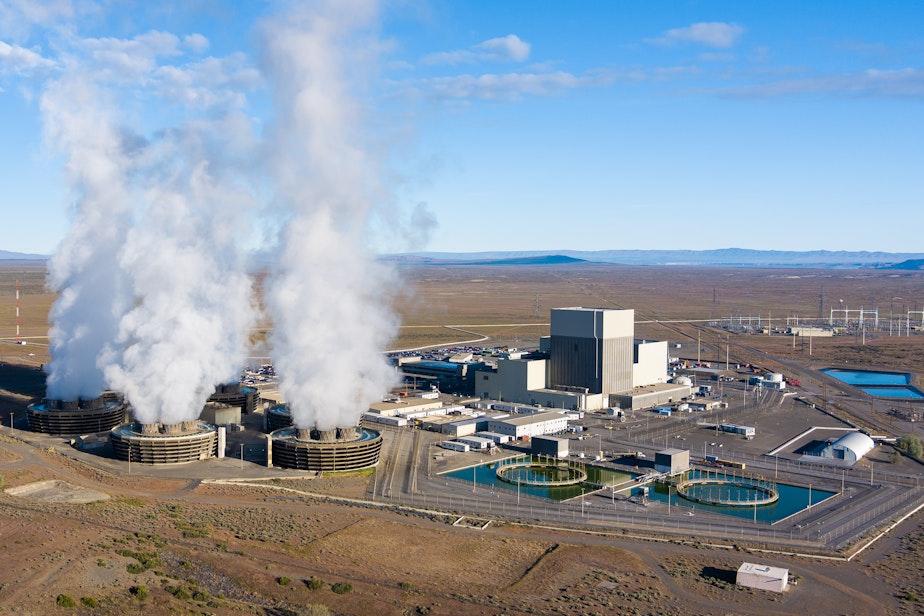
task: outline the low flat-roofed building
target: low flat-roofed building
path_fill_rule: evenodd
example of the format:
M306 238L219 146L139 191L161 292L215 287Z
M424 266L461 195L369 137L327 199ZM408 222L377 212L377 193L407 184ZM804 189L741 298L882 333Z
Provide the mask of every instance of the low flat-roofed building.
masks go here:
M788 588L788 569L744 562L738 569L736 579L736 583L740 586L776 592L785 592Z
M795 336L814 337L832 337L834 333L833 329L830 329L818 327L812 327L799 326L795 327L791 327L786 331L791 335Z
M495 442L491 439L473 435L469 436L459 436L454 440L469 445L471 450L485 450L490 449L495 446Z
M529 438L534 436L558 433L567 429L568 418L558 413L539 413L541 414L519 416L498 420L489 420L488 431L510 436L515 439Z
M609 395L609 406L626 410L637 410L675 403L691 395L691 385L679 383L658 383L650 385L636 387L626 392Z
M472 418L458 419L445 423L441 425L441 433L455 437L460 437L473 435L483 427L488 426L488 420L480 417Z
M475 435L483 438L489 438L497 444L504 444L510 441L511 437L507 435L484 431L480 431L475 433Z
M387 416L405 415L409 412L421 411L425 410L442 408L443 404L441 400L435 399L436 400L412 397L402 398L396 401L380 402L369 405L369 412L375 413Z

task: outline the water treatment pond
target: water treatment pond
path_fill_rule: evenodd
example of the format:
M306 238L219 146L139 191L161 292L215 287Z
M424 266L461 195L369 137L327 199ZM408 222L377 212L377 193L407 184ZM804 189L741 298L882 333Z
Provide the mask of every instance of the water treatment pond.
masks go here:
M774 484L780 496L775 503L755 507L746 505L734 506L717 506L691 502L678 495L674 489L666 484L650 484L649 500L667 503L669 499L672 506L683 507L685 512L706 511L766 523L774 523L819 503L835 495L835 492L780 483ZM690 472L691 477L721 477L723 472L701 471L695 470Z
M634 478L636 474L581 464L574 461L569 463L586 472L586 480L573 485L544 487L531 485L519 485L520 494L527 494L558 501L579 497L584 493L589 493L603 486L619 485ZM518 491L518 486L515 482L499 480L497 473L499 466L528 461L540 464L540 458L533 456L521 456L507 460L491 462L446 473L444 475L468 482L476 486ZM548 460L543 457L542 461Z
M911 373L885 372L861 370L852 370L829 368L821 371L826 374L846 384L853 386L867 394L875 397L886 398L913 399L924 399L924 393L911 385Z

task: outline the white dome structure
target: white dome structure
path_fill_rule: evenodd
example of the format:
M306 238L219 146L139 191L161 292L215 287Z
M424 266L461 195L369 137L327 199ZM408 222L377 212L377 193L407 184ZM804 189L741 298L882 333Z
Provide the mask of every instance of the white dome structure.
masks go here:
M875 442L868 436L860 431L848 433L824 448L821 453L821 457L842 460L847 463L852 464L860 460L875 447Z

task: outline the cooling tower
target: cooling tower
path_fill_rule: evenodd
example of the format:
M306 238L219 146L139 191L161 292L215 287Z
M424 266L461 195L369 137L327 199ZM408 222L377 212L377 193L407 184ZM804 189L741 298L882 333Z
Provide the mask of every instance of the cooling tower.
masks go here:
M382 438L379 432L373 430L351 426L322 431L289 427L272 432L272 460L274 465L292 469L318 471L338 471L355 470L375 466L378 462L379 455L382 445Z
M284 428L292 426L292 419L289 410L285 404L282 404L271 407L266 411L264 428L267 433L271 433Z
M26 411L30 431L59 435L69 435L95 433L107 431L123 423L126 419L125 406L122 400L114 393L108 392L102 396L92 399L67 400L45 399L41 403L30 405Z
M203 422L193 421L185 421L180 423L164 425L159 423L147 424L134 423L116 428L110 432L110 439L116 458L126 461L155 464L181 463L202 460L217 456L217 429Z
M231 383L217 386L215 393L209 397L209 402L216 402L232 406L239 406L243 414L253 414L260 402L260 395L256 388L240 386L240 383Z

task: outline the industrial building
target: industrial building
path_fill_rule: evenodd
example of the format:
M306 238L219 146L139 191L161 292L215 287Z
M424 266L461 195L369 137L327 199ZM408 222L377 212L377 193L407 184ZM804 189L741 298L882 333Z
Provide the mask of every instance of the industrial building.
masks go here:
M875 442L868 436L861 432L857 431L855 432L850 432L823 447L817 455L823 458L841 461L847 464L853 464L860 460L875 447Z
M787 329L787 333L792 336L811 337L832 337L834 333L833 329L828 328L805 326L798 326L796 327L791 327Z
M208 401L204 406L200 416L201 420L209 424L217 426L222 425L240 425L241 421L241 414L242 410L240 406L223 403Z
M668 342L634 339L634 310L618 310L574 307L551 310L550 336L540 340L541 358L499 359L496 369L482 368L474 376L474 394L487 398L580 411L601 409L613 406L624 408L641 408L641 404L656 400L655 404L678 400L691 394L688 386L667 384ZM611 397L620 393L630 398L614 398L620 404L613 404ZM662 388L636 390L656 385L661 384Z
M488 450L493 448L496 444L493 439L473 435L469 436L456 437L455 441L468 445L472 451L482 450Z
M788 569L751 563L743 563L738 569L736 577L736 583L740 586L776 592L785 592L788 588Z
M567 417L558 413L549 412L540 414L520 416L503 419L493 419L488 422L488 431L509 436L514 439L523 439L543 435L559 433L567 429Z
M537 455L550 456L560 458L565 458L569 456L569 440L565 438L560 438L548 436L535 436L531 442L531 450L532 454Z
M609 394L609 406L625 410L637 410L675 403L691 395L691 386L683 383L658 383L654 384L637 386L626 392Z
M655 453L655 457L654 466L656 471L673 475L685 472L690 469L690 460L689 451L675 448L669 448Z
M407 361L408 358L401 358L405 360L398 363L397 368L403 373L405 381L417 383L421 380L432 384L442 391L462 393L471 393L473 389L474 377L476 371L481 369L486 365L482 362L466 362L459 361L465 357L457 355L447 361L431 361L427 360Z

